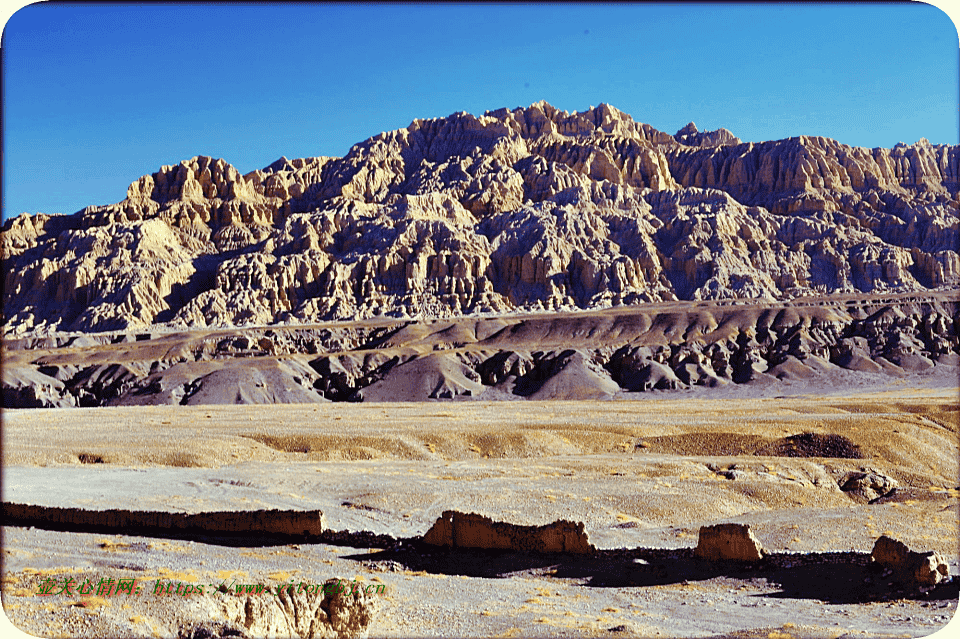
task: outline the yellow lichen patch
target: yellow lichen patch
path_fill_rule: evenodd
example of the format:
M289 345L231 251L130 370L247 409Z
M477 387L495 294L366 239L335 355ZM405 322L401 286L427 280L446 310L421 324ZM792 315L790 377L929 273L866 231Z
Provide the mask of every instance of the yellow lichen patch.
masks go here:
M272 573L267 576L270 580L278 582L287 582L293 578L292 574L284 571L281 571Z
M601 610L601 612L607 612L616 613L620 612L620 610L616 608L612 607L606 607Z
M166 580L178 580L193 583L197 582L199 578L198 576L192 573L183 571L174 571L163 567L159 567L158 571L160 578Z
M183 553L186 554L190 552L190 549L185 546L164 541L159 541L154 544L158 549L169 552Z
M413 576L423 577L428 576L431 574L426 571L421 571L404 571Z
M220 570L215 573L216 579L225 580L247 576L247 572L240 570Z

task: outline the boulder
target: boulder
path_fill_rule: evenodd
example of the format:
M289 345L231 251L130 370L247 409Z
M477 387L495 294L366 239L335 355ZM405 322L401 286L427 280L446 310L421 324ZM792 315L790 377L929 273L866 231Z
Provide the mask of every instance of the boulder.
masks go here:
M866 470L848 473L838 483L841 490L857 500L869 502L888 494L900 485L896 480L880 472L864 469Z

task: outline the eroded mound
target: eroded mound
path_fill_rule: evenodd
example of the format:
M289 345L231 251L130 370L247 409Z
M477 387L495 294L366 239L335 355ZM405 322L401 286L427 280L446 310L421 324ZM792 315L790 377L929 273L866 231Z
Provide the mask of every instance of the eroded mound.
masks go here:
M380 608L380 600L375 596L371 596L358 587L351 591L351 584L347 579L333 578L309 592L299 588L277 588L277 592L248 597L243 601L229 599L225 600L226 615L250 637L289 637L293 639L362 639L368 636L370 626Z
M786 437L756 451L756 455L788 457L825 457L855 459L860 459L864 456L859 446L844 436L835 434L825 434L808 432Z
M769 304L669 303L617 308L602 311L413 322L350 322L336 325L164 333L70 336L6 341L3 372L3 406L15 408L176 404L182 405L424 401L462 399L584 400L633 397L631 393L693 389L737 393L742 386L778 396L785 387L875 387L895 384L912 377L922 384L954 384L960 356L960 335L954 329L959 302L946 292L919 296L854 296ZM946 409L934 419L956 421ZM876 364L868 370L855 362Z

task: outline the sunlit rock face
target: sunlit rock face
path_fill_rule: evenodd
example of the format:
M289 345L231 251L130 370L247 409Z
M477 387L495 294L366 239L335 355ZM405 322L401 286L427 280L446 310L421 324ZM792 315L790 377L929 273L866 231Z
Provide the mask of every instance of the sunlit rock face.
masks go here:
M451 317L471 313L582 309L665 300L778 299L843 292L921 291L960 284L958 247L960 147L920 143L868 150L810 136L746 144L724 129L700 133L693 122L671 136L606 105L571 114L541 102L528 107L423 120L356 144L344 158L282 159L244 176L223 160L197 156L138 179L118 204L89 207L70 216L20 215L2 227L4 334L66 330L98 331L161 324L176 326L249 325L370 317Z

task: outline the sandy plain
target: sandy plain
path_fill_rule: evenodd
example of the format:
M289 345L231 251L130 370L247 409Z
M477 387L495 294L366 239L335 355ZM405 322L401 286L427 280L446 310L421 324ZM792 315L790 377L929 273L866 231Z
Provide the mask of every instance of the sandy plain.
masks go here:
M877 537L889 533L918 550L937 550L949 558L952 576L958 573L957 388L931 378L924 384L854 393L847 389L770 397L646 393L646 401L452 402L247 406L201 406L10 410L3 413L3 501L84 508L192 512L270 508L323 510L328 529L389 535L397 541L356 535L320 543L231 542L217 539L171 539L7 526L3 529L3 608L16 626L35 636L174 637L192 622L211 620L222 592L193 596L38 597L43 578L133 578L151 587L158 580L203 584L321 582L335 576L387 585L370 636L908 637L927 636L944 627L957 610L956 584L920 596L890 590L864 564ZM444 510L462 510L517 524L545 524L560 518L582 522L599 552L593 557L432 548L418 541ZM724 522L748 523L773 558L760 567L715 567L691 558L700 526ZM841 436L862 458L783 456L785 438L802 432ZM838 480L865 468L893 477L901 486L889 499L865 503L840 490Z

